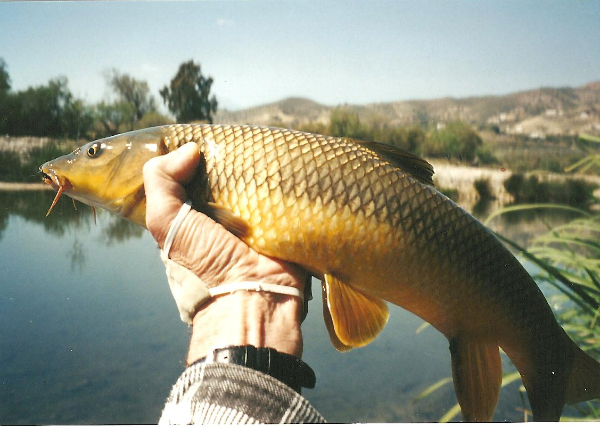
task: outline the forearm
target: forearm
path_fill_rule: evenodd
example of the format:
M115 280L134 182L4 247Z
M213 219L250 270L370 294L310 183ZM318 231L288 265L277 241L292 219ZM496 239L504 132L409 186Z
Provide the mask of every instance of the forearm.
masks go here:
M143 169L147 203L146 225L164 251L161 255L167 267L167 276L182 318L187 324L191 319L192 333L187 360L189 366L176 383L166 404L160 423L192 424L197 423L230 423L323 422L322 417L298 393L302 387L314 388L315 374L300 358L302 351L302 336L300 326L304 308L302 297L307 273L296 266L257 253L210 218L181 204L187 198L183 185L192 179L200 159L196 144L188 144L178 150L148 161ZM259 282L273 286L250 288L241 282ZM227 293L233 284L244 290Z
M301 301L295 297L264 292L240 291L234 293L217 297L208 302L195 316L193 320L191 341L187 359L188 365L205 356L213 349L236 345L252 345L256 347L269 347L281 352L301 357L302 351L302 336L300 326L300 320L302 305Z

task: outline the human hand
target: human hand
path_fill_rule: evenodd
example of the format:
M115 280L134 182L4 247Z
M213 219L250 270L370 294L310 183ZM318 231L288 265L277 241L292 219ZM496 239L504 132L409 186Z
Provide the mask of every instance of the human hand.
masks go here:
M212 349L232 345L253 345L257 347L272 347L279 351L300 357L302 350L302 338L300 328L302 304L297 298L285 295L251 291L239 291L234 293L215 297L202 306L194 318L188 364L205 355ZM175 237L169 253L170 258L193 272L210 287L240 281L253 281L294 287L302 291L307 275L301 268L259 254L204 214L191 210L185 218ZM170 224L187 198L184 186L193 178L201 156L195 143L189 143L175 151L149 160L143 168L147 204L146 213L146 226L162 249Z

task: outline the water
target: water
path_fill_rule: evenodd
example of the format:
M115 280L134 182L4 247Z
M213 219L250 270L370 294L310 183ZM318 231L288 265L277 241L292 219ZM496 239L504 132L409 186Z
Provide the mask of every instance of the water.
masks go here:
M90 209L81 205L75 211L68 199L61 200L48 219L43 216L54 195L49 192L0 192L0 424L156 424L170 389L183 370L189 335L188 329L180 320L169 290L156 244L148 233L102 211L98 211L98 224L94 225ZM368 347L341 354L331 346L322 318L319 285L316 281L313 286L314 299L303 327L305 344L304 359L317 373L317 388L302 392L329 422L384 422L435 421L456 403L452 386L448 385L427 399L415 404L414 398L429 385L451 374L448 344L444 337L431 327L415 334L422 320L392 305L389 323L381 335ZM523 406L515 385L502 390L495 420L522 421L523 415L517 408ZM498 227L532 233L542 222L535 216L518 221L514 217L508 222L498 222Z

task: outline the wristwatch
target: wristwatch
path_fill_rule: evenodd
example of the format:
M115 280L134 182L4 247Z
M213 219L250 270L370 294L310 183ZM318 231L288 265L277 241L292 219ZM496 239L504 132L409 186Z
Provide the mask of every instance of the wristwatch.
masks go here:
M239 365L253 369L269 375L284 383L300 394L301 387L314 389L316 378L314 371L304 362L295 356L279 352L273 348L265 347L258 348L251 345L233 346L213 350L208 356L195 361L192 365L212 362L217 363L223 363Z

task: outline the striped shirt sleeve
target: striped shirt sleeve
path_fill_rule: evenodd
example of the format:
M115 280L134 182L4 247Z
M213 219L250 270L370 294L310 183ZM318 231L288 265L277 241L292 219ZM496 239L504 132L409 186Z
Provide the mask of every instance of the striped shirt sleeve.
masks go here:
M252 369L232 364L209 363L193 365L186 369L174 386L164 408L159 424L219 424L324 423L324 419L308 401L289 387L272 377Z

